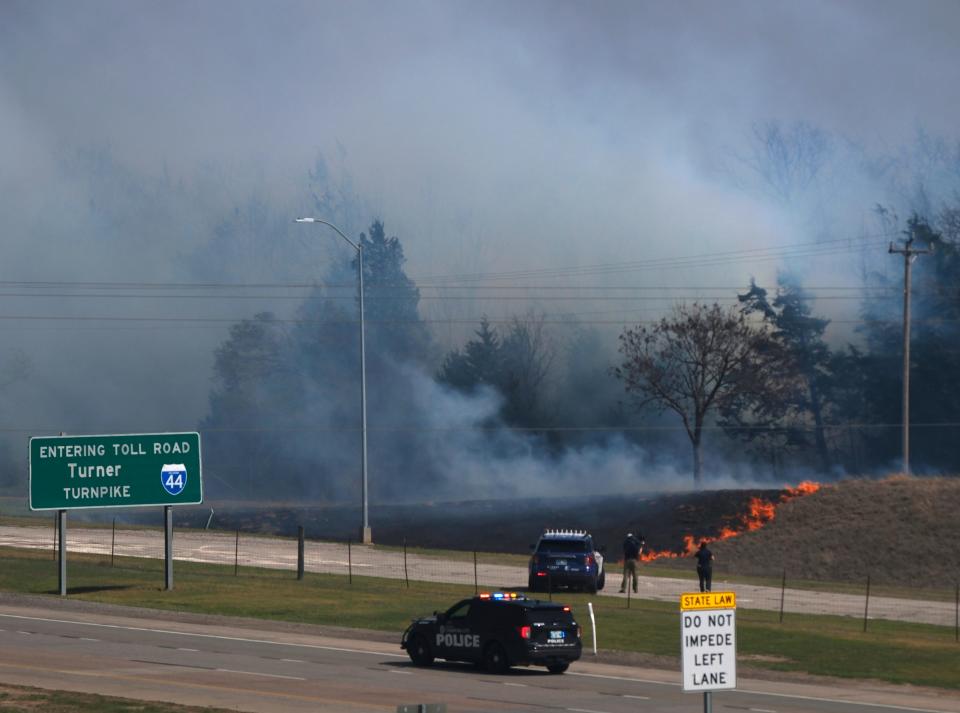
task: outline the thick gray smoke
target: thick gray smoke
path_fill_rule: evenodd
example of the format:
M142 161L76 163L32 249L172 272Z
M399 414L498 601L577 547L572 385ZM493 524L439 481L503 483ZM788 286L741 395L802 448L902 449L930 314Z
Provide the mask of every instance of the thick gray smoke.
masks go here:
M855 286L867 270L897 272L873 206L936 211L958 186L954 119L960 112L957 4L930 2L696 3L460 2L284 2L44 3L10 0L0 4L0 208L3 254L0 264L0 369L20 377L18 353L30 359L29 378L14 378L0 393L0 425L14 472L31 434L192 430L208 413L214 351L237 321L270 310L289 331L312 283L332 280L344 310L352 309L350 249L336 235L291 224L297 214L321 214L354 238L379 216L404 243L407 273L423 286L421 307L440 352L463 345L483 314L500 321L531 310L551 316L558 379L584 381L580 402L554 402L556 421L588 425L607 416L591 412L590 395L617 389L608 372L621 328L658 315L675 300L732 299L754 277L769 286L784 266L823 285ZM600 438L549 456L523 432L484 433L496 409L497 394L463 396L437 385L429 368L401 365L413 402L379 412L379 465L404 445L408 464L447 476L430 487L448 496L530 492L542 477L574 486L600 474L610 492L651 476L664 485L688 470L683 433L651 431L630 441ZM817 310L835 319L828 337L837 344L851 339L858 304L821 295ZM563 350L572 332L560 320L596 328L602 347L568 360ZM722 475L762 478L731 458ZM417 437L396 430L410 409ZM675 260L738 251L742 258ZM439 284L463 286L462 292L426 289ZM821 249L777 250L820 241ZM345 444L340 469L354 467ZM592 288L628 287L612 296Z

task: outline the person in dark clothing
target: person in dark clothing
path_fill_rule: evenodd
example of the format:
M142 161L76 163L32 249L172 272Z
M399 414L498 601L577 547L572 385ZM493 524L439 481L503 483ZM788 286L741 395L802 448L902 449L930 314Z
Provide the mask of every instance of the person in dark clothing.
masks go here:
M621 593L625 592L628 584L628 578L632 576L632 582L633 592L637 594L638 588L638 584L637 563L643 550L644 542L642 535L639 538L634 536L633 533L628 533L626 538L623 543L624 566L623 571L623 576L620 591Z
M712 585L712 563L714 559L714 555L707 547L707 541L701 541L699 549L695 554L697 561L697 570L701 592L710 592Z

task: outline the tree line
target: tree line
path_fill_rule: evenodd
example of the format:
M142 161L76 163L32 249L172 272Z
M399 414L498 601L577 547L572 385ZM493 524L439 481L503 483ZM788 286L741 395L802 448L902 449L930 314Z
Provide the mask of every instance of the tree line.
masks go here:
M648 431L650 425L681 427L689 444L688 455L676 454L697 485L720 464L704 462L706 442L728 441L741 458L774 477L786 467L801 468L818 475L896 470L900 450L901 318L888 301L873 299L874 290L897 291L896 279L865 273L860 325L849 343L831 343L826 336L831 320L813 313L813 297L793 275L781 271L775 285L746 284L734 304L678 303L656 322L624 328L615 353L594 328L551 329L542 314L528 312L496 325L484 317L464 345L441 354L419 310L420 289L405 273L403 247L398 237L388 237L383 223L376 221L358 238L364 250L368 387L371 428L400 433L371 439L371 458L395 475L396 489L427 488L452 464L439 464L416 434L425 405L414 372L427 375L433 385L469 399L484 397L496 404L474 424L497 450L496 432L506 429L523 433L526 446L547 458L588 443L600 447L616 438L651 449L678 449L683 443ZM203 423L206 454L243 489L244 477L257 480L266 471L283 472L274 489L294 493L355 471L354 425L359 421L357 304L344 306L319 286L301 306L293 326L266 312L236 324L216 352L209 413ZM957 327L960 322L960 207L950 207L930 221L914 214L900 230L934 251L915 265L912 435L915 469L936 472L960 471L960 455L949 445L960 430L960 396ZM338 266L344 279L357 264Z

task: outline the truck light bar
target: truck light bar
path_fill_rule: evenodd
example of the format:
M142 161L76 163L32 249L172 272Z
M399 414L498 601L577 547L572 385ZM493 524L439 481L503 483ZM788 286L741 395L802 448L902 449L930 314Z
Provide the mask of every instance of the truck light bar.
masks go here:
M481 593L478 595L480 599L487 600L504 601L525 599L526 597L515 592L495 592L493 593Z
M584 530L557 530L545 529L543 535L544 536L586 536L588 533Z

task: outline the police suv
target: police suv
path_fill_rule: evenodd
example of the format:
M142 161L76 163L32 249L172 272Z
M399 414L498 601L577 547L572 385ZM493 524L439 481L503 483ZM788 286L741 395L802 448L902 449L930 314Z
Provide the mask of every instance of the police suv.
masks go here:
M533 550L529 565L528 590L533 591L544 591L564 587L579 588L594 594L605 586L605 577L603 548L596 548L591 535L583 530L545 530L535 546L531 546Z
M434 612L433 616L413 620L402 636L401 647L407 651L413 663L419 666L428 666L437 658L475 663L494 673L504 673L510 666L543 665L553 674L563 673L581 654L581 630L568 606L531 599L514 592L484 593L458 602L444 612Z

